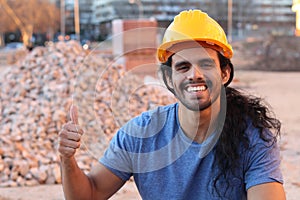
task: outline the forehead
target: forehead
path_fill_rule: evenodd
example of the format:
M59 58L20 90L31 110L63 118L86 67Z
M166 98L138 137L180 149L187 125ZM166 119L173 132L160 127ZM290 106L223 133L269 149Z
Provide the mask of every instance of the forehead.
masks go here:
M175 62L181 60L191 61L195 60L204 59L211 59L216 61L218 60L218 56L217 51L210 48L202 47L197 47L193 48L189 48L181 50L177 52L173 55L173 61Z

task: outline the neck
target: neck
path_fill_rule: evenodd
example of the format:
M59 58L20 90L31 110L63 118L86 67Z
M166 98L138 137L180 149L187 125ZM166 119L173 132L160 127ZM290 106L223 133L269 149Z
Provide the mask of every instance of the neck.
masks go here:
M219 101L217 101L209 107L204 110L198 111L193 111L186 108L183 104L179 103L179 119L180 125L186 135L191 139L196 142L201 143L207 138L215 131L217 124L217 120L220 110L220 105Z

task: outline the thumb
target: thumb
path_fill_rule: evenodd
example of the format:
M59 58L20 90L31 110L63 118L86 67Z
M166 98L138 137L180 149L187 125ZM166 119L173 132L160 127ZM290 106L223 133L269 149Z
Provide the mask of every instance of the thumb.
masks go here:
M71 120L73 123L78 125L78 111L77 106L76 106L72 104L70 108L70 116Z

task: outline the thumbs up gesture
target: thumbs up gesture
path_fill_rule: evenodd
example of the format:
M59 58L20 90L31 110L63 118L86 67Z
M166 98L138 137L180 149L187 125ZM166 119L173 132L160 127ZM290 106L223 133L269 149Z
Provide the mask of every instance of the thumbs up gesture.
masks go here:
M83 133L83 131L79 125L78 120L78 111L76 106L72 105L70 109L70 115L71 121L70 121L63 125L62 129L59 133L58 142L58 150L61 156L66 158L70 158L74 155L76 151L80 146L80 140Z

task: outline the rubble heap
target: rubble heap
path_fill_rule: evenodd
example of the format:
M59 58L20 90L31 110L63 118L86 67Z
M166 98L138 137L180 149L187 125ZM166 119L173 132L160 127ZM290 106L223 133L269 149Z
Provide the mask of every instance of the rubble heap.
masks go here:
M81 150L76 155L80 167L88 171L93 163L101 156L109 141L119 127L133 117L150 108L171 103L175 100L166 90L157 83L149 84L144 84L141 78L124 70L123 66L117 65L111 60L89 54L75 41L61 42L49 47L37 47L25 57L23 61L10 68L0 81L1 96L0 108L1 112L0 117L0 187L27 186L42 184L55 184L61 182L59 158L57 151L57 135L63 124L69 120L68 111L72 104L77 104L79 111L79 122L83 127L85 133Z
M279 36L271 35L262 39L258 38L252 41L241 41L235 42L233 47L236 53L233 59L233 63L237 69L255 70L266 71L300 71L300 38L293 36Z

